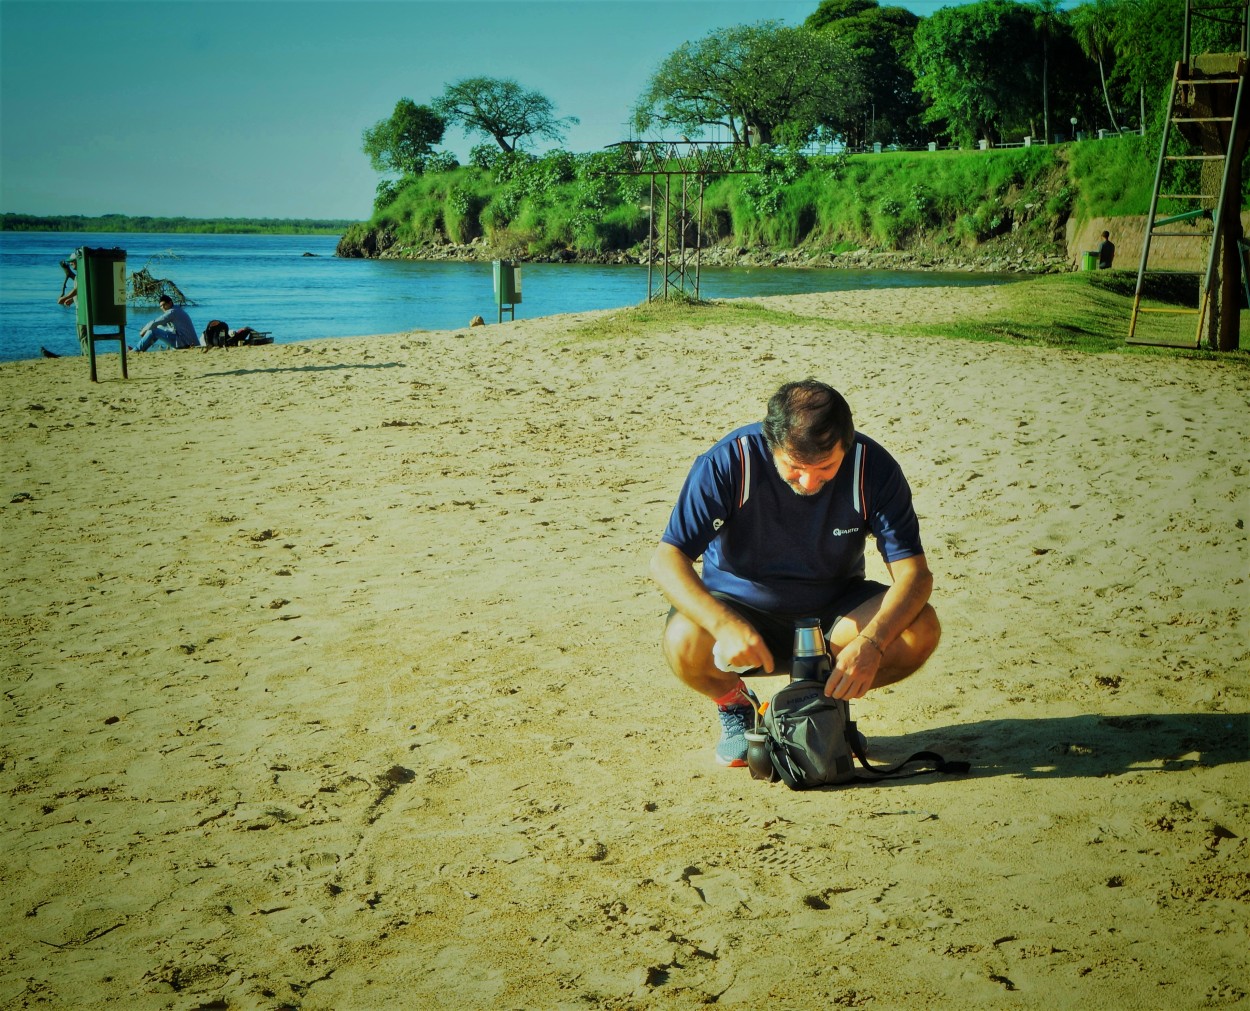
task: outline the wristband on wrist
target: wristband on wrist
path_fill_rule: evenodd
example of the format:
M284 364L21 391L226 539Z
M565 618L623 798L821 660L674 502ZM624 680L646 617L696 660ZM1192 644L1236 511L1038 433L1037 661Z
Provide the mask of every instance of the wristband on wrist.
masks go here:
M859 638L863 638L872 644L877 650L879 654L884 655L884 650L880 642L871 636L861 632L857 637Z

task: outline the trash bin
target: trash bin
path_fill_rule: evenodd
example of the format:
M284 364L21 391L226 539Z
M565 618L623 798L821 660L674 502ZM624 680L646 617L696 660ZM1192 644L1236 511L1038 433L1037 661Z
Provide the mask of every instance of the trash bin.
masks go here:
M125 336L127 291L126 286L126 251L119 248L102 248L80 247L75 254L77 265L77 291L76 302L77 324L80 340L89 357L91 382L97 381L97 369L95 344L100 341L118 341L123 379L128 377ZM117 327L113 333L98 333L97 328L102 326Z
M77 280L78 292L76 302L78 324L88 326L124 326L126 322L126 252L118 248L109 249L82 247L76 251L78 274Z
M494 260L493 265L493 278L495 299L498 311L498 318L501 323L504 306L508 307L513 319L515 318L515 305L522 303L520 268L508 260Z
M1099 254L1095 251L1085 251L1082 255L1082 271L1096 271L1098 268L1098 262Z

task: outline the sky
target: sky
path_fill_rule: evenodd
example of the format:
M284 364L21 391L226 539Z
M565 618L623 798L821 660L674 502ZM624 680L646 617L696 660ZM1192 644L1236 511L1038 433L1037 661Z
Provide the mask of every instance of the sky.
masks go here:
M451 82L476 75L511 79L552 99L558 116L578 116L561 146L575 152L594 151L630 137L629 112L658 64L679 45L725 27L768 19L799 25L820 0L0 0L0 211L45 215L59 214L367 219L379 179L361 148L362 130L389 116L400 97L427 105ZM463 162L480 139L449 127L443 145ZM961 0L904 0L903 4L922 16ZM552 145L545 141L530 148L537 153Z

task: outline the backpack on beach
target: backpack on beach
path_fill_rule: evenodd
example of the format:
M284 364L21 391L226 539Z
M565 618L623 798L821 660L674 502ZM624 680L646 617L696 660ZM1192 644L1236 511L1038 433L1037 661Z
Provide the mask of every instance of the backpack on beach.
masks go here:
M214 348L267 345L274 343L270 332L262 332L246 326L231 330L225 322L215 319L210 321L203 334L205 348Z
M238 341L232 341L228 325L223 321L214 319L210 321L203 332L204 346L212 348L219 347L233 346Z
M774 695L763 716L763 726L768 754L774 771L791 789L798 790L821 786L885 778L902 778L928 773L958 774L969 772L967 762L948 762L934 752L922 751L891 767L874 767L868 761L863 740L851 718L849 702L824 696L824 683L816 680L796 680L783 687ZM919 761L929 762L932 768L904 771L904 767ZM865 774L856 769L856 758Z
M244 346L255 346L273 344L273 339L270 333L258 331L250 327L245 326L231 332L231 337L235 345Z

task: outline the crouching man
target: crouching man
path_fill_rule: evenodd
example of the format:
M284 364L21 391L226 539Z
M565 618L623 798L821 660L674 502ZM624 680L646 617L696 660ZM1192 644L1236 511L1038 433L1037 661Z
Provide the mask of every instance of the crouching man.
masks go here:
M933 580L925 559L909 486L897 462L883 447L855 430L849 405L833 387L811 379L784 385L769 400L765 420L732 431L694 462L651 563L651 574L671 604L662 642L665 659L680 681L717 703L721 734L715 757L724 766L745 766L754 695L731 667L765 675L790 662L795 619L818 617L836 662L824 694L849 701L914 674L939 645L940 623L929 601ZM871 533L892 577L890 586L865 579L865 545Z

